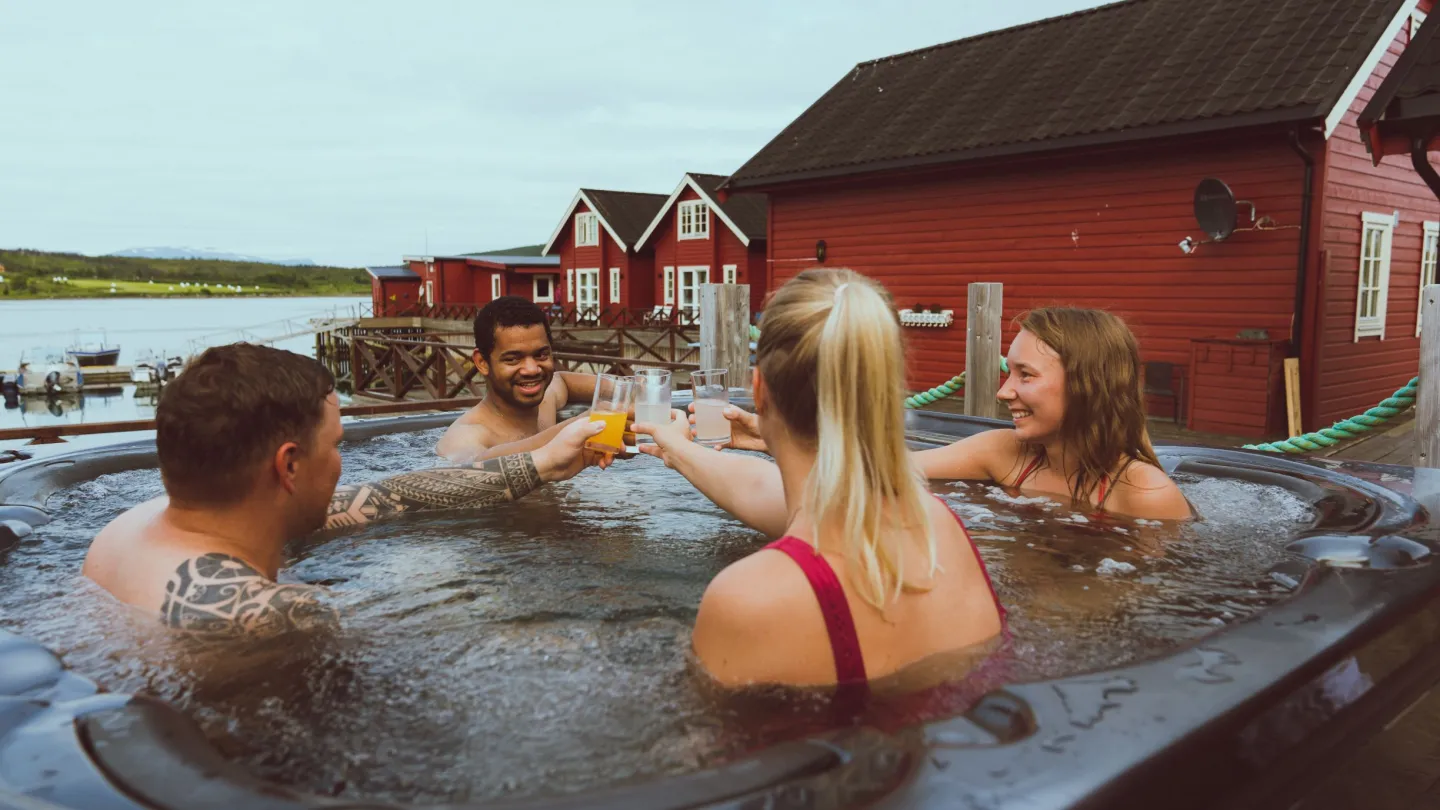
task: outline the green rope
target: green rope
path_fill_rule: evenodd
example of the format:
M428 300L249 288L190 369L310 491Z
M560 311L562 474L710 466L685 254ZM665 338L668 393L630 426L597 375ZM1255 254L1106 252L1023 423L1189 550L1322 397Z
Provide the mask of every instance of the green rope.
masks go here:
M1358 436L1384 424L1390 419L1404 412L1414 405L1419 378L1415 376L1403 387L1364 413L1335 423L1332 427L1271 443L1244 445L1243 449L1295 454L1319 450Z
M904 408L915 409L931 404L951 395L964 388L965 373L961 372L950 380L929 390L918 393L909 397L904 400ZM1001 371L1007 373L1009 369L1007 360L1001 356L1000 363Z

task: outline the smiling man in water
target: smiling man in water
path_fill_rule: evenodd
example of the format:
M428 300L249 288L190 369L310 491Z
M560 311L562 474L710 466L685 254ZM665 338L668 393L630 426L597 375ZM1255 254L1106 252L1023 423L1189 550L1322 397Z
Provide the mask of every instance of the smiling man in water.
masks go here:
M608 463L582 447L603 425L578 421L535 450L494 458L468 466L429 468L359 485L336 486L342 469L338 448L343 432L331 373L311 358L267 347L235 344L208 349L165 389L156 413L158 462L167 495L132 508L112 521L91 543L82 573L122 601L196 636L222 640L253 632L272 634L334 625L336 613L319 598L323 591L310 585L277 583L285 543L318 529L352 526L403 513L440 508L473 508L517 499L544 483L568 479L592 463Z
M436 453L454 462L466 462L530 450L544 445L569 423L557 424L557 411L573 402L589 404L594 396L595 375L556 371L548 321L543 311L530 300L516 296L501 296L482 308L474 321L475 348L473 359L488 388L484 400L461 416L437 443Z

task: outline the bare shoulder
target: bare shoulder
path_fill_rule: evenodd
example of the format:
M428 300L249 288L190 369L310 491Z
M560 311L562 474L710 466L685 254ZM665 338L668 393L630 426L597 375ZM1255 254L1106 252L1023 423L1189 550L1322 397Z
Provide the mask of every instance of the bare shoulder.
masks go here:
M1021 444L1013 429L995 429L981 432L954 442L944 447L917 453L916 457L927 477L934 479L976 480L994 480L1002 483L1021 452Z
M435 450L438 455L457 462L468 461L496 443L494 434L486 423L478 405L466 412L451 425L437 443Z
M164 586L165 594L160 610L162 622L169 627L205 640L226 640L244 636L273 636L296 632L328 631L338 626L338 612L324 601L322 590L311 586L275 583L238 557L212 552L186 558L176 568Z
M82 575L109 589L110 585L104 580L109 578L116 564L121 560L138 552L135 546L147 537L154 537L160 530L159 519L168 503L168 497L162 496L133 507L115 518L100 531L89 546L82 568Z
M802 571L780 552L768 550L755 553L726 567L706 588L695 623L693 641L696 655L710 676L722 685L734 687L763 683L821 680L796 669L813 657L802 654L808 642L814 642L814 626L802 618L807 610L815 614L814 620L823 629L823 620Z
M1119 483L1106 505L1107 510L1141 518L1179 520L1192 517L1192 511L1189 503L1173 480L1160 467L1141 461L1135 461L1127 466L1119 478Z

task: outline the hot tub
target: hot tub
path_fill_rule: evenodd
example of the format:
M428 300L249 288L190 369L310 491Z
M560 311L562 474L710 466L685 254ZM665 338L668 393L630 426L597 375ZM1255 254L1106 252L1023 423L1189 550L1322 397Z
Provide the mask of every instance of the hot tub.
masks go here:
M1339 769L1362 744L1401 717L1440 677L1440 574L1430 560L1438 529L1408 496L1411 470L1375 465L1308 462L1240 451L1165 446L1157 450L1167 470L1181 478L1238 480L1307 503L1310 515L1263 574L1287 590L1256 613L1240 616L1244 591L1207 606L1214 629L1144 659L1086 672L1084 655L1069 674L993 685L958 714L903 727L848 726L809 733L676 775L630 780L561 795L534 795L452 806L533 808L830 807L1080 808L1085 807L1282 807L1308 795L1320 773ZM222 808L397 807L393 802L328 796L263 781L215 750L191 718L153 697L102 692L37 642L0 630L0 808ZM139 441L0 468L0 519L42 526L51 494L105 475L155 466L153 441ZM913 447L935 446L1003 423L927 412L908 413ZM346 443L436 428L453 416L375 420L347 425ZM988 541L983 507L965 515L987 555L1005 538ZM1077 576L1094 577L1101 566L1080 554ZM1051 525L1083 518L1050 511ZM1131 543L1123 532L1108 541Z

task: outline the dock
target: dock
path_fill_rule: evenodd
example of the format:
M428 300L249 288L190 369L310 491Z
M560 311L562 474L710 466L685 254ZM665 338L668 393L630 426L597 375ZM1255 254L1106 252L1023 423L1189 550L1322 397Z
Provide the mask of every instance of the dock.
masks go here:
M111 389L132 383L131 375L133 366L92 366L80 368L84 381L82 391ZM18 370L0 370L0 375L11 379L18 374Z

